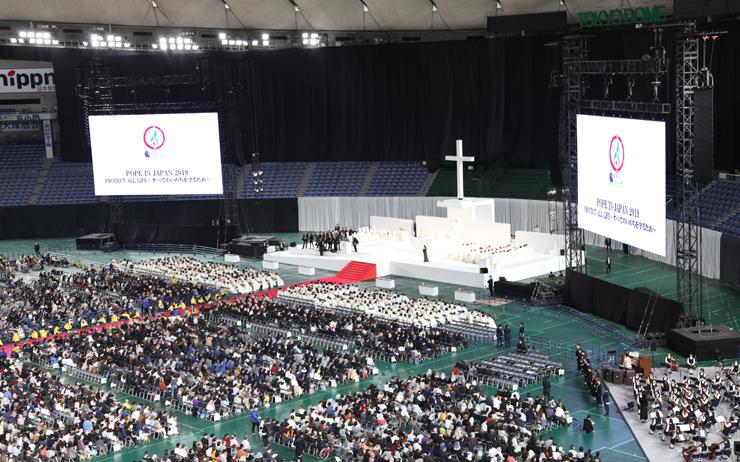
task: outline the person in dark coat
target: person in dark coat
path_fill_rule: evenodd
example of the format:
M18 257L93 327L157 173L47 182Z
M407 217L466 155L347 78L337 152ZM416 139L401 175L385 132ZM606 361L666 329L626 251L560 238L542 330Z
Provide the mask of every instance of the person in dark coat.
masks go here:
M295 440L294 446L295 454L295 460L296 462L302 460L302 455L304 451L305 447L305 443L302 436L298 435Z
M494 296L494 282L491 275L489 278L487 282L487 286L489 291L490 298Z
M605 389L603 397L604 415L609 417L610 407L609 409L610 401L609 403L610 398L609 391L605 387Z
M649 405L648 394L647 390L644 390L640 396L639 409L640 419L642 422L646 422L648 418L649 409Z
M424 262L429 262L428 255L427 247L425 244L423 247L423 256Z
M542 383L543 389L543 395L547 403L551 400L551 384L549 376L549 374L546 374L544 378Z
M583 431L588 434L590 434L594 432L594 428L592 420L590 414L589 416L588 414L583 423Z

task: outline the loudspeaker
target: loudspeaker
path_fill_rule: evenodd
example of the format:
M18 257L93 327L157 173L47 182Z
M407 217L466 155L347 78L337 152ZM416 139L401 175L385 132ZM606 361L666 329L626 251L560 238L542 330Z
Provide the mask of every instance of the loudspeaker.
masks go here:
M560 256L565 256L565 249L560 249Z
M479 267L480 274L488 274L488 268L486 267L481 267L480 269Z

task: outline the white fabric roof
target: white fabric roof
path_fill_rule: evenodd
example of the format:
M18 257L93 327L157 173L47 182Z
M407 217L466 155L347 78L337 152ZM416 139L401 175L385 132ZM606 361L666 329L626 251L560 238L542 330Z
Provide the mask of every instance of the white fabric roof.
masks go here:
M0 10L4 20L23 20L53 23L76 23L106 25L155 26L187 28L290 30L288 29L333 31L348 30L363 30L363 15L366 30L485 29L486 17L495 14L521 14L564 10L559 0L500 0L504 8L497 10L495 0L435 0L439 12L433 14L431 0L365 0L370 12L364 16L361 0L295 0L301 11L297 14L290 0L227 0L231 10L225 10L222 0L155 0L159 9L154 9L149 0L0 0ZM626 7L629 3L632 7L660 4L666 4L668 13L672 11L673 0L630 0L566 0L570 22L576 22L575 12Z

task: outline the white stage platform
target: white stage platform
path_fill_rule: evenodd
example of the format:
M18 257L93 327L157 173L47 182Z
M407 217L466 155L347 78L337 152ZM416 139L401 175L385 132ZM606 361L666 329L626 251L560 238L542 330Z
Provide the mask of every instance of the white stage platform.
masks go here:
M489 268L489 274L480 274L479 266L445 258L435 258L434 248L430 246L428 263L423 262L421 243L405 241L381 241L365 245L360 244L358 253L351 252L347 255L326 252L320 257L318 250L295 248L263 255L264 260L297 266L312 267L338 272L352 260L375 264L377 277L393 275L471 287L484 288L489 276L493 276L494 282L501 276L512 282L563 270L566 261L562 256L538 253L519 257L499 263L496 268Z

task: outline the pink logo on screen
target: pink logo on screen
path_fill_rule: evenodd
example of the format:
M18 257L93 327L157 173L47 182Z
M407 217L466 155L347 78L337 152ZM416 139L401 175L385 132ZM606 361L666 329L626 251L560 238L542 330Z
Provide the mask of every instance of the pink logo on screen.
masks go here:
M149 157L153 152L158 150L164 145L165 141L165 135L161 128L157 126L149 126L144 132L143 136L143 140L145 145L148 149L145 153L145 157Z
M619 135L614 135L609 146L609 160L611 168L609 179L610 184L617 186L622 186L623 181L622 176L620 173L624 165L625 159L625 151L623 141Z

